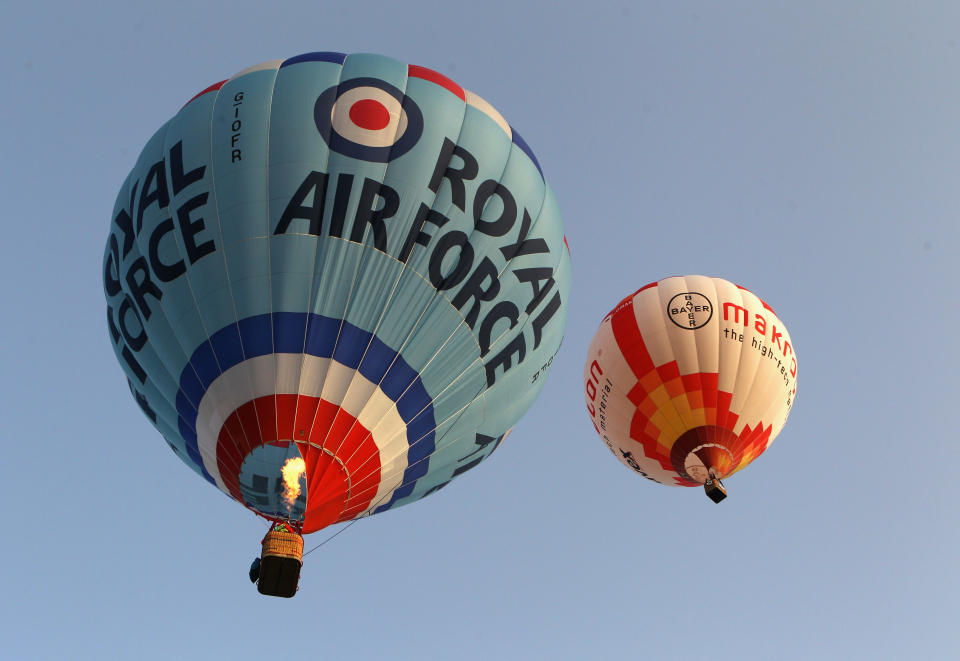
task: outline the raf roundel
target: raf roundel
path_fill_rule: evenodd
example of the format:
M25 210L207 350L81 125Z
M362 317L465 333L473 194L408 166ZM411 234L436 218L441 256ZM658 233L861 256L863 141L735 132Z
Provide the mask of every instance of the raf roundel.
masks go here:
M356 78L329 88L319 95L314 107L314 117L318 131L332 150L350 157L371 162L388 162L406 153L415 146L423 131L423 115L418 106L398 89L382 80L371 78Z

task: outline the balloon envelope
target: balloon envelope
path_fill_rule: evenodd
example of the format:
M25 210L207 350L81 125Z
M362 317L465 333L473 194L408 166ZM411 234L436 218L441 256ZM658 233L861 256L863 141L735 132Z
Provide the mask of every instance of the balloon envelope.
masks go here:
M618 460L646 478L668 485L694 486L706 483L712 468L718 478L726 477L748 465L768 447L784 425L796 395L797 360L789 333L771 307L752 293L723 279L700 276L672 277L648 285L622 300L604 319L589 348L584 373L587 410L600 437Z
M569 259L556 202L529 147L490 104L436 72L380 56L320 52L260 64L208 88L192 99L150 139L117 197L103 264L110 338L136 401L176 454L199 475L262 516L301 520L305 532L414 501L436 490L489 455L536 397L563 336L569 287Z

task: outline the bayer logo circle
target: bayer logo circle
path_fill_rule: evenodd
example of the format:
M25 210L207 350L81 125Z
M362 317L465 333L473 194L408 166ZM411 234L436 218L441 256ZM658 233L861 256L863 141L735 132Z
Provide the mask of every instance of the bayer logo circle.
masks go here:
M710 300L703 294L696 292L683 292L672 297L667 306L667 314L674 324L685 329L697 329L706 325L712 317L713 311L713 306Z
M326 89L317 99L314 109L314 118L318 131L333 151L361 160L385 163L406 153L416 144L423 132L423 115L418 106L394 86L376 78L355 78Z

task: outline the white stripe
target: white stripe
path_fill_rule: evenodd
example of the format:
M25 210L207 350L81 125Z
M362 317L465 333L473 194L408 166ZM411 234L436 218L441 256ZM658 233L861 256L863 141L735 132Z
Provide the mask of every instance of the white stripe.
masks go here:
M665 318L666 303L661 304L660 285L643 290L635 295L633 301L633 312L647 351L655 367L661 366L675 359L675 354L665 325L671 323Z
M720 280L700 275L685 276L685 280L690 291L697 292L707 298L712 308L712 312L710 322L694 332L695 351L697 371L701 373L718 373L720 347L725 338L717 336L722 333L718 319L719 312L717 308L718 302L717 288Z
M730 410L740 415L734 431L739 434L747 423L754 429L760 421L766 426L775 424L777 433L786 419L788 394L792 387L787 385L778 364L784 364L783 346L790 341L789 335L776 315L764 307L759 298L750 292L742 290L743 306L750 311L750 324L744 331L744 344L740 362L740 369ZM766 322L765 333L758 332L754 324L759 315ZM775 327L777 334L783 333L778 344L771 341ZM758 346L767 348L766 355L752 345L755 339ZM786 358L785 363L789 370L790 359Z
M667 332L670 345L673 349L673 359L676 363L680 374L694 374L700 371L697 358L697 347L695 335L701 331L679 326L671 317L670 308L684 304L683 294L689 294L696 291L690 285L685 277L675 277L661 281L657 288L660 295L661 309L660 314ZM714 316L703 330L712 326L716 321ZM681 318L678 323L686 323L685 319ZM676 295L680 295L680 299L674 300ZM697 297L697 303L703 300Z
M356 418L371 434L379 448L380 480L377 491L366 512L387 501L394 490L401 485L407 462L409 440L406 434L406 426L400 417L395 403L376 385L354 370L334 361L328 361L329 366L326 370L320 396L323 400L339 404L345 411Z
M277 70L285 60L281 59L274 59L276 60L271 60L246 68L232 76L229 80L235 79L243 75L257 71L264 70Z
M742 320L738 323L734 318L733 308L728 308L728 320L724 322L724 303L728 302L738 305L743 305L741 291L734 284L717 278L716 283L718 297L716 314L721 327L719 333L724 328L736 328L738 333L744 333L747 346L749 346L752 324L748 323L745 329ZM744 344L733 344L722 337L718 368L719 374L718 390L733 394L736 390L741 354L744 350Z
M507 135L512 141L512 131L508 123L505 119L494 107L481 97L465 89L466 103L477 109L492 119Z

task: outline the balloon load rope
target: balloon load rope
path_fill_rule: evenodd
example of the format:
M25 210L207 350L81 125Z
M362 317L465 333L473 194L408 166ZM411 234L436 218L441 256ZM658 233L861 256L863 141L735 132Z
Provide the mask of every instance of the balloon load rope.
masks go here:
M304 557L315 551L329 542L344 532L365 517L361 517L350 520L348 524L312 548L302 554ZM386 498L390 496L389 492L383 495L376 502L371 505L371 509L373 509L380 505ZM466 410L466 406L460 412L461 415ZM425 459L419 459L414 465L424 460ZM418 443L422 438L413 442ZM258 516L261 513L257 512Z
M304 557L315 551L335 538L361 520L367 517L361 517L350 520L348 524L309 550L303 553ZM385 499L388 494L385 494L372 505L373 508L380 504Z
M314 547L303 553L303 557L305 557L331 541L361 520L367 517L361 517L350 520L348 524L324 540ZM388 492L375 502L371 507L374 508L382 503L389 494Z
M316 546L307 551L303 555L304 557L323 546L345 531L356 523L362 519L353 519L345 526L321 542Z

